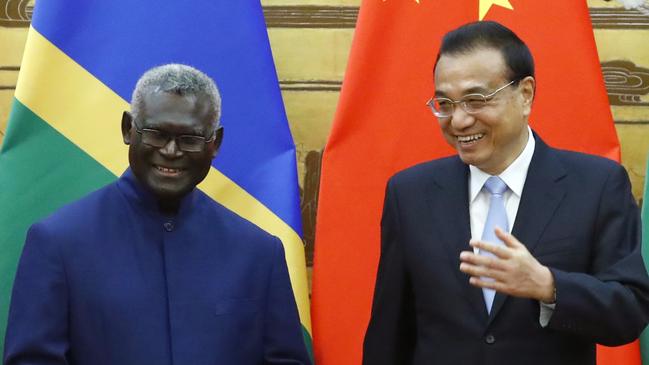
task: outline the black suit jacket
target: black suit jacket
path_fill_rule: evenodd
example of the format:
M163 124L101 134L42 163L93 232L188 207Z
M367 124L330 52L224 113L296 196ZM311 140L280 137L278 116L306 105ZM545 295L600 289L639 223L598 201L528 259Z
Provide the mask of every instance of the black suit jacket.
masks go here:
M497 294L490 315L486 311L481 289L471 286L467 275L459 271L460 251L469 250L470 228L468 187L469 169L457 156L424 163L398 173L388 182L382 221L382 247L370 322L365 336L363 363L367 365L394 364L499 364L595 364L595 343L610 345L624 344L637 338L649 319L649 279L640 254L640 228L639 212L631 192L628 176L619 164L600 157L551 149L536 136L536 145L512 232L542 264L548 266L554 275L557 292L556 308L547 327L542 328L539 322L539 301Z

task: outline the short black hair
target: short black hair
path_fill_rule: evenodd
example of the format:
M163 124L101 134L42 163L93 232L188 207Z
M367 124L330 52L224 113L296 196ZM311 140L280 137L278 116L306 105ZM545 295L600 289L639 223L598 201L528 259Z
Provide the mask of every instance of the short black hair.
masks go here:
M478 21L463 25L458 28L447 33L443 38L437 57L435 64L435 69L439 60L442 55L453 55L469 53L477 49L483 48L494 49L500 51L508 68L508 73L506 76L511 80L517 82L528 76L534 77L534 61L531 52L527 46L513 31L499 23L494 21Z

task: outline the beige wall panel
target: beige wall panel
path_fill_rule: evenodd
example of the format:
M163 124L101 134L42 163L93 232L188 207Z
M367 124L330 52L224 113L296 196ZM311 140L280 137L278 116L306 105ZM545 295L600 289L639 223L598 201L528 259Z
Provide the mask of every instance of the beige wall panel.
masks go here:
M649 126L642 124L617 124L616 128L621 141L622 153L622 161L630 176L633 187L633 191L634 195L638 200L642 198L647 156L649 149Z
M341 81L344 74L353 35L353 29L311 29L289 28L270 28L268 32L276 66L280 80L334 80Z
M286 108L289 121L294 139L299 140L302 148L309 150L319 150L324 148L332 123L339 95L339 92L301 92L283 91L283 97Z
M632 30L626 29L595 29L594 33L597 44L599 57L602 62L613 60L626 60L633 61L637 66L649 67L649 30L643 29Z
M10 28L0 27L0 145L1 145L6 129L13 96L18 74L17 68L20 65L28 30L27 28Z
M649 37L649 30L646 25L646 17L640 16L637 12L624 10L617 1L589 0L588 5L594 8L616 8L611 12L596 12L600 18L593 18L598 27L594 31L601 63L628 61L633 64L625 65L626 91L627 96L638 97L641 105L630 105L611 99L613 103L618 104L611 107L622 149L622 161L628 172L632 182L634 195L638 200L642 198L646 170L647 154L649 150L649 115L649 96L646 91L642 92L635 85L635 92L633 85L639 83L646 86L649 79L645 74L649 66L649 49L646 44ZM609 92L614 94L620 90L614 88L615 81L620 82L604 68L605 77L609 77Z
M8 64L0 63L0 88L4 90L9 87L13 88L16 84L18 75L18 70L13 68L13 64L11 69L7 69Z
M598 47L598 51L601 62L613 61L616 60L631 61L636 67L640 67L645 75L643 77L645 86L649 81L649 77L645 74L649 68L649 47L647 46L649 38L649 30L641 29L636 30L598 29L594 31ZM613 116L616 121L649 121L649 94L645 92L644 95L638 96L645 106L634 106L612 105L612 110Z
M595 0L587 0L588 7L596 7L603 8L601 7L612 8L617 8L621 7L620 3L619 3L615 1Z
M642 122L649 121L649 107L645 106L611 106L612 112L615 121L620 122L637 121ZM646 95L644 98L649 99ZM646 128L649 128L647 124Z
M330 131L337 102L339 96L339 92L304 92L282 91L283 97L291 130L296 146L298 158L298 170L301 184L304 177L304 159L309 151L317 151L323 149Z
M28 28L10 28L0 27L0 66L13 65L19 65L21 61L25 42L27 36Z

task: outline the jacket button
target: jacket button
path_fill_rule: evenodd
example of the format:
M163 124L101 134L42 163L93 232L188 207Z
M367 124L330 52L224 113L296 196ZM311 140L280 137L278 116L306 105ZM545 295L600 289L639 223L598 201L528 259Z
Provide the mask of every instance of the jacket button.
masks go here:
M488 344L494 344L496 341L495 337L491 334L488 334L485 338L485 342Z
M174 226L173 222L169 221L170 222L166 222L163 224L164 228L167 232L171 232L174 228Z

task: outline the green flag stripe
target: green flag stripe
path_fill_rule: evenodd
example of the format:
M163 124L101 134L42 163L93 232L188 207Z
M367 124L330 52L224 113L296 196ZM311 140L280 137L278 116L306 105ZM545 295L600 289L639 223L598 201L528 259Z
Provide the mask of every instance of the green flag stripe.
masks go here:
M649 269L649 179L645 177L645 182L642 209L642 228L643 232L642 237L642 253L646 269ZM640 343L642 363L644 365L649 365L649 327L643 331L640 337ZM648 159L646 172L649 174L649 161Z
M312 364L316 363L315 362L314 359L313 350L312 339L307 329L303 326L302 327L303 336L307 351L309 355Z
M35 221L46 216L65 203L73 201L115 179L114 175L68 140L16 99L14 99L8 125L8 129L0 153L0 186L2 190L0 194L0 227L4 228L0 236L0 321L0 354L4 354L4 338L11 290L18 260L23 247L26 230Z

